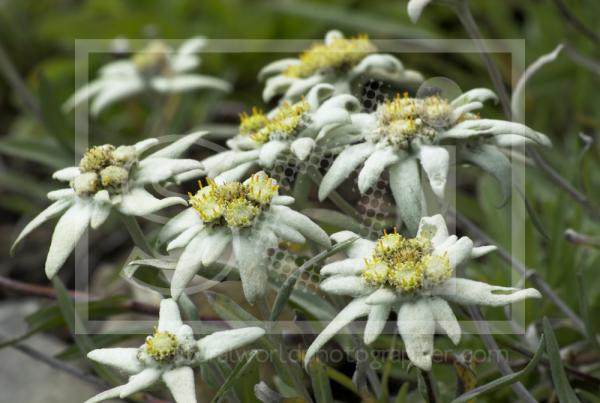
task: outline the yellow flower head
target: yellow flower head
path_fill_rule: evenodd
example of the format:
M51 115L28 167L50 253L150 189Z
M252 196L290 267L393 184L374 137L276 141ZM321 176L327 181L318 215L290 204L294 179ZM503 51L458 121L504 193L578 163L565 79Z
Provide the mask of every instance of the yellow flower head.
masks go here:
M160 331L155 328L154 334L146 339L145 346L148 354L158 361L164 361L173 358L177 352L178 348L178 344L176 336L168 331Z
M371 285L377 287L387 286L401 292L408 293L443 282L453 274L447 256L433 255L433 248L429 239L425 237L406 238L395 232L390 234L385 234L377 241L372 257L366 260L362 278Z
M156 40L149 43L145 48L138 52L132 57L132 61L140 73L150 75L154 75L166 70L168 66L168 57L171 50L163 41Z
M215 225L226 225L232 227L244 227L252 225L255 218L261 213L262 209L267 208L271 200L278 193L278 188L273 180L263 173L259 172L251 177L245 184L238 182L230 182L219 185L209 178L205 187L199 182L200 189L193 195L189 194L190 199L189 203L198 213L204 223L211 223Z
M112 192L116 191L128 181L129 177L129 171L133 165L137 160L137 155L133 146L121 146L117 148L109 144L92 147L86 151L80 161L79 167L81 174L71 181L71 187L80 195L90 195L105 189Z
M239 134L246 136L252 136L254 135L268 124L269 120L267 116L259 109L254 106L250 115L244 112L240 115L240 119Z
M241 118L240 135L248 136L255 142L262 145L270 140L283 140L291 138L295 135L302 129L305 115L310 111L310 106L307 101L302 100L292 104L285 102L281 105L274 115L269 118L254 108L252 115L243 114Z
M81 172L97 172L112 164L113 156L112 154L115 148L109 144L97 146L91 148L87 150L80 161L79 166Z
M335 38L331 40L329 44L317 43L301 54L299 58L301 63L287 67L283 74L290 77L304 78L309 77L316 73L333 71L337 72L341 71L345 71L355 66L363 59L370 54L375 52L376 48L369 40L367 35L360 35L353 38Z
M439 129L452 125L453 109L447 100L438 96L430 96L422 99L410 97L406 92L402 96L398 94L391 100L387 100L378 106L376 113L377 117L377 126L370 138L372 142L385 141L402 149L410 148L414 140L418 139L426 143L433 141Z

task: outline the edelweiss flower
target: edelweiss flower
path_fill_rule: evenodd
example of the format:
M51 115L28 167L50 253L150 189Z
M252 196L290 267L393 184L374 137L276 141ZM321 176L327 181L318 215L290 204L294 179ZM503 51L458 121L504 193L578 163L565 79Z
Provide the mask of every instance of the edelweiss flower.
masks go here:
M128 383L105 391L89 399L84 403L93 403L118 397L123 398L148 388L160 380L166 385L177 403L187 403L196 402L194 366L250 343L263 336L265 331L258 327L249 327L217 332L196 341L190 326L183 324L177 304L171 299L161 300L158 326L152 336L148 336L145 343L138 348L104 348L91 351L87 356L92 360L118 369L130 375Z
M366 79L376 79L396 83L419 82L423 80L420 73L410 70L405 70L401 62L395 57L389 54L376 54L377 49L369 40L366 35L345 39L341 32L333 30L326 34L324 43L317 43L301 54L299 58L282 59L271 63L264 67L259 74L259 80L267 80L263 94L263 99L267 102L277 95L282 95L284 100L293 102L298 100L317 84L324 83L332 84L336 89L336 93L351 93L350 86Z
M427 5L434 0L409 0L407 7L408 14L412 22L416 23L420 17L423 11L427 6Z
M496 249L490 246L473 247L473 242L467 237L450 236L442 215L422 218L416 238L408 239L396 233L386 234L376 242L360 239L351 244L347 250L349 259L328 264L321 269L321 275L330 277L321 283L321 288L330 294L349 295L356 298L347 305L317 337L306 353L305 362L306 366L315 353L342 329L356 318L369 315L363 336L366 344L372 343L380 334L392 309L397 313L397 326L404 343L409 358L413 364L425 370L431 370L434 338L436 330L446 333L456 345L460 341L461 331L459 324L448 303L499 306L542 296L534 289L520 290L508 287L494 286L481 282L452 277L456 267L470 258L475 258ZM333 240L340 242L355 236L349 230L332 235Z
M358 177L358 186L361 193L367 192L377 181L386 168L389 172L390 187L397 205L399 215L411 232L415 233L420 219L425 213L425 198L422 188L419 165L424 169L434 195L443 200L450 160L448 151L443 145L457 146L457 158L476 164L500 179L506 198L510 194L511 174L510 160L497 147L509 147L531 142L548 146L552 144L546 136L518 123L500 120L482 119L471 112L484 106L481 102L497 97L489 89L474 89L463 94L450 102L438 96L430 96L423 98L412 98L406 94L380 104L375 112L368 114L356 114L352 117L354 125L361 130L365 142L350 146L340 153L322 180L319 190L319 197L322 201L351 174L353 170L364 162Z
M184 248L177 263L171 283L171 295L177 299L194 276L203 267L208 267L225 255L231 243L246 299L253 304L257 296L265 294L268 279L267 268L264 262L268 248L276 248L280 239L296 243L304 243L308 238L326 247L330 247L330 241L325 232L307 217L287 207L294 199L287 196L279 196L276 182L261 171L244 182L230 182L219 184L211 180L194 195L190 195L190 208L180 213L166 224L159 235L159 240L163 242L170 241L167 246L168 251Z
M53 174L54 179L69 182L70 187L48 193L48 198L54 202L26 225L11 247L12 252L20 241L33 230L45 222L62 214L55 227L45 265L47 277L52 278L62 266L88 227L96 229L106 221L112 208L118 210L121 214L135 216L145 216L169 206L178 204L187 205L186 201L179 197L169 197L159 200L143 188L148 184L154 184L173 179L196 177L201 175L201 163L194 160L176 158L181 154L203 133L196 133L185 137L162 149L142 158L142 153L158 143L159 139L149 139L139 142L132 146L122 146L116 147L107 144L90 148L83 156L78 166L61 169Z
M176 93L204 88L230 91L230 85L226 82L210 76L186 73L200 65L200 59L196 53L205 46L206 41L202 38L192 38L183 43L176 52L162 41L153 41L144 49L135 54L128 60L121 60L109 63L100 69L100 77L79 89L73 95L64 105L64 110L70 110L89 99L94 98L91 108L92 115L97 115L106 107L115 102L135 95L147 90L163 93Z
M250 115L242 113L239 134L227 143L232 150L217 154L202 161L209 177L219 180L238 180L257 165L266 168L271 168L278 157L289 151L300 160L305 160L317 145L331 149L349 144L359 139L357 130L351 126L350 114L360 111L361 106L357 99L347 94L333 96L334 88L328 84L319 84L312 88L305 99L292 104L285 102L267 115L255 108Z

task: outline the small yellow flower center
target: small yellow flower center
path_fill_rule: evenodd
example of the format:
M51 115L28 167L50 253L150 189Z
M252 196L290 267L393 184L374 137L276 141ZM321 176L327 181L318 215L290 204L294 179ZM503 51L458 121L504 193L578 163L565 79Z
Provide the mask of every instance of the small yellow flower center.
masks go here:
M155 330L154 334L146 339L145 346L148 354L158 361L164 361L174 357L177 352L178 344L176 336L168 331L161 331Z
M412 98L406 93L402 96L398 95L392 100L388 100L378 106L376 111L377 121L377 126L368 139L373 142L383 141L402 149L407 149L411 147L413 142L417 140L425 144L433 142L439 130L449 127L453 122L453 109L447 100L438 96L431 96L423 98Z
M360 35L353 38L336 38L331 40L329 44L317 43L302 53L299 58L301 63L290 66L283 72L284 76L303 78L309 77L316 73L337 72L343 72L355 66L363 59L376 51L376 47L370 42L367 35Z
M92 147L85 152L79 164L81 174L71 181L71 187L80 195L90 195L104 189L114 192L119 190L120 187L127 183L129 176L129 172L133 164L137 163L137 155L134 146L120 146L115 148L113 145L107 144Z
M200 189L193 196L190 192L190 204L198 213L204 223L211 223L215 225L226 225L232 227L244 227L252 225L253 220L268 206L274 196L278 194L278 187L273 179L269 178L266 174L259 172L251 177L246 183L232 182L219 185L209 178L207 185L203 185L199 182Z
M164 42L156 40L151 42L143 49L132 56L132 61L138 71L144 75L150 76L159 74L168 71L168 57L171 50Z
M310 108L309 104L302 99L301 101L293 104L287 102L283 103L272 117L267 117L254 107L251 115L242 114L239 131L240 135L249 137L255 142L259 144L263 144L271 140L286 140L295 136L302 128Z
M452 269L446 255L434 255L431 241L427 237L406 238L395 232L390 234L386 234L378 240L372 256L365 261L365 267L361 277L369 284L376 287L389 287L401 292L409 293L441 283L452 275Z

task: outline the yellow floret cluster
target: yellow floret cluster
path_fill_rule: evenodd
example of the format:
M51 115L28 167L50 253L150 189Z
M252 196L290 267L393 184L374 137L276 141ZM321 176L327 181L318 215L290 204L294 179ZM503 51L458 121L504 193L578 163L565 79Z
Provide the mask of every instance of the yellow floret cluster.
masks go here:
M143 49L132 56L132 61L138 71L144 75L150 76L159 74L167 71L169 66L168 59L171 50L164 42L156 40L151 42Z
M449 127L453 122L453 108L446 99L436 96L431 96L423 98L414 98L405 93L402 95L398 94L392 99L380 104L376 111L377 127L371 134L370 139L373 142L385 141L402 149L407 149L411 147L413 141L417 139L428 144L433 141L439 129Z
M87 150L80 161L79 166L81 174L71 181L71 187L80 195L92 194L104 189L111 191L116 191L127 182L132 165L137 161L137 155L133 146L121 146L116 148L108 144L93 147Z
M175 335L167 331L160 331L155 329L153 336L148 336L145 343L146 352L153 358L158 361L163 361L168 360L174 357L178 350L178 343Z
M353 38L336 38L331 40L329 44L317 43L302 53L299 58L300 63L288 67L283 74L289 77L305 78L317 73L333 71L337 72L347 70L355 66L363 59L370 54L374 53L377 49L369 40L367 35L360 35Z
M204 186L199 182L200 189L193 195L189 194L190 199L189 203L198 213L203 222L218 225L227 225L231 227L243 227L251 225L255 217L259 215L262 210L267 207L271 201L278 193L278 186L273 179L269 178L266 174L259 172L244 183L236 182L218 184L209 178Z
M376 287L389 287L401 292L411 292L438 284L449 278L453 274L448 258L443 255L434 255L432 245L429 239L424 237L406 238L394 231L391 235L386 233L378 240L372 256L366 260L362 278L369 284Z
M249 137L255 142L259 144L263 144L271 140L285 140L293 137L304 127L310 107L306 101L302 100L292 104L285 102L280 106L273 116L268 117L255 107L250 115L245 113L241 115L239 131L240 135Z

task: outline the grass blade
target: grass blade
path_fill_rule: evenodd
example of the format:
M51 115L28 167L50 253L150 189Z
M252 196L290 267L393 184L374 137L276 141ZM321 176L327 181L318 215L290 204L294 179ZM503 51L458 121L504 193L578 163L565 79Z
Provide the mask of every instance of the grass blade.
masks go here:
M333 398L328 375L326 367L317 359L315 359L310 362L308 370L311 380L314 395L317 403L333 403Z
M493 381L473 389L463 394L452 401L452 403L465 403L479 396L507 386L519 381L529 374L534 369L535 369L543 353L545 343L543 335L542 337L535 354L528 364L521 370L512 374L504 376Z
M556 393L560 402L566 402L573 403L580 402L570 384L564 370L560 354L558 343L549 320L545 316L543 319L543 332L546 339L546 351L549 359L552 378Z
M256 349L249 354L245 360L241 360L233 369L223 384L219 389L216 394L211 401L211 403L218 403L240 378L245 372L252 364L257 354Z

